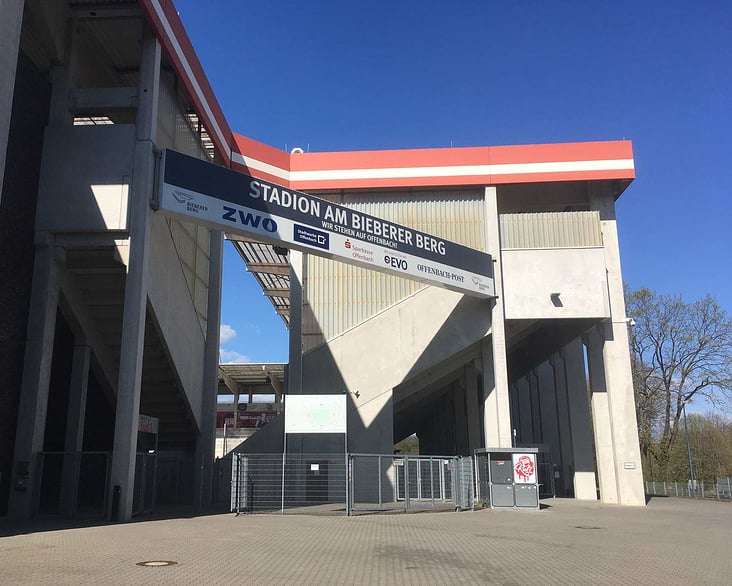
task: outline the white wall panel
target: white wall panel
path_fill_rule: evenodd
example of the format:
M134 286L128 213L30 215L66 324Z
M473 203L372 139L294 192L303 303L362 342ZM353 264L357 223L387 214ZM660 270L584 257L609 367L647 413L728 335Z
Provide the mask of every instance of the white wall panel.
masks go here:
M303 344L306 351L356 326L402 299L424 287L421 283L318 257L308 256L303 317ZM485 231L482 193L476 191L421 191L396 193L348 193L337 196L321 196L359 211L481 250L485 250Z
M555 212L504 214L500 214L501 244L502 249L548 248L602 246L602 239L599 213L595 211L576 211L574 212Z

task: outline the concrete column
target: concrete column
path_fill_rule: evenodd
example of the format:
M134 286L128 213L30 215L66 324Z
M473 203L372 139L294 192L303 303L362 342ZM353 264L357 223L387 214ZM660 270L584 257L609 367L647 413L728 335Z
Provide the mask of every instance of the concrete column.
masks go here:
M503 296L499 221L497 205L497 192L495 187L485 187L484 196L486 231L486 251L492 255L494 263L494 284L497 298L492 301L490 348L484 340L482 347L484 396L485 400L485 435L486 447L512 447L510 407L508 385L507 356L505 326L505 313Z
M238 426L238 406L240 398L240 395L238 389L234 394L234 406L233 427L235 430Z
M572 456L574 472L573 481L575 498L581 500L597 500L597 487L593 449L593 433L590 416L584 358L584 348L580 338L576 338L562 349L565 371L566 391L572 448Z
M478 399L478 380L477 371L474 364L471 363L465 366L466 391L466 401L468 432L468 443L469 453L472 454L474 450L482 447L482 437L480 423L480 405ZM482 389L480 391L482 395Z
M142 368L147 297L147 270L150 233L151 213L149 202L154 188L154 140L156 133L159 88L161 49L157 39L147 30L143 42L134 162L135 171L130 196L130 252L125 292L118 386L117 391L114 449L112 459L111 487L119 486L121 492L117 520L126 521L131 518L132 510ZM114 503L112 494L109 503Z
M600 491L601 502L616 504L618 503L615 460L612 429L610 418L608 396L605 381L604 365L602 360L603 350L603 339L594 328L585 338L587 348L589 375L591 394L591 404L596 454L597 469Z
M559 442L561 453L561 461L556 463L560 465L560 477L557 486L558 493L565 497L572 494L573 460L573 449L571 437L571 423L569 412L566 381L565 364L561 354L554 354L550 359L551 366L554 379L555 398L556 402Z
M618 502L624 505L645 506L645 489L643 481L640 450L628 337L620 256L613 195L609 186L595 186L590 193L590 201L593 208L599 211L602 231L610 306L611 319L603 325L603 362L613 440L614 462L616 471Z
M562 460L562 454L558 416L557 412L556 393L554 377L554 370L550 362L546 361L541 364L537 369L537 380L538 384L542 427L542 439L544 443L549 445L551 452L551 458L552 464L558 466L561 470Z
M469 447L469 425L467 407L467 394L465 384L465 377L455 382L453 386L454 406L455 444L455 454L468 455L471 453Z
M290 312L288 377L287 394L302 394L302 323L303 289L307 260L307 255L298 251L290 250L289 254L290 270Z
M64 465L62 477L62 505L64 512L67 516L73 516L76 508L76 496L78 492L78 477L77 473L80 453L82 451L91 351L85 340L81 340L74 348L69 393L69 402L67 410L64 456Z
M204 356L200 431L196 447L196 471L194 500L199 511L209 506L212 502L213 466L215 451L216 412L218 380L218 366L220 339L222 270L223 268L223 232L211 230L209 234L209 261L206 336Z
M0 0L0 50L0 202L2 198L2 190L9 132L13 100L23 14L24 0Z
M36 513L36 500L39 493L40 473L37 458L43 448L53 352L59 289L59 278L53 237L45 233L37 235L27 333L14 453L14 465L12 485L9 500L9 516L19 519L30 519Z
M302 333L303 305L305 293L305 282L307 267L307 255L298 251L290 250L289 254L290 270L290 316L289 339L289 354L287 394L303 394L303 359L302 355L303 345ZM304 452L302 436L295 436L288 441L286 435L282 441L286 451L300 453ZM284 409L287 410L287 401L285 397Z

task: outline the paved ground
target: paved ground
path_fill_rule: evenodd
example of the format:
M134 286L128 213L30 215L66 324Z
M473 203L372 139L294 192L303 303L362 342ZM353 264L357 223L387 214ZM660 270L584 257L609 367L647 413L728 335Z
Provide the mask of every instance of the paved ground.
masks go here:
M673 498L654 498L646 508L626 508L567 500L547 500L542 511L484 510L480 511L377 515L350 517L290 515L235 516L226 514L55 530L46 525L12 525L0 519L0 584L319 584L732 584L732 503L695 501ZM168 567L140 567L137 562L164 560L177 562Z

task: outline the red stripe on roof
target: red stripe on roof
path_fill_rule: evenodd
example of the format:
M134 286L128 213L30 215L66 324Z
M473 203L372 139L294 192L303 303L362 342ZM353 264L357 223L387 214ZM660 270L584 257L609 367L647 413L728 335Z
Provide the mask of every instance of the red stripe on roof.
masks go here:
M628 141L431 149L313 153L290 154L241 135L234 135L231 131L175 8L171 0L138 0L209 133L217 151L227 165L257 177L294 188L311 189L477 185L557 181L635 179L634 171L621 164L608 170L547 171L543 169L512 173L471 174L444 176L436 168L432 176L427 168L496 165L633 160L632 143ZM365 178L320 178L288 180L289 172L346 171L372 171ZM404 174L409 176L409 169L415 169L417 175L428 173L425 177L396 177L378 176L381 169L385 170L384 175L389 175L388 169L405 169ZM176 42L190 68L190 75L175 47ZM245 161L231 160L235 153L243 155ZM204 95L200 96L195 88L196 83Z
M374 151L307 153L292 156L290 170L297 171L396 168L413 167L431 167L498 164L556 162L599 160L632 159L632 143L628 141L616 141L614 142L576 143L506 146Z
M309 180L291 181L289 187L304 191L368 188L450 187L461 186L475 186L528 183L561 182L565 181L631 179L635 177L633 171L626 171L622 173L615 171L583 171L579 172L535 173L504 175L480 175L437 177L394 178L360 179Z
M612 160L633 159L632 142L627 141L618 141L546 144L532 145L502 146L490 147L491 153L490 164L535 163L603 160Z
M273 166L286 171L290 171L290 155L286 152L257 141L239 134L233 133L233 145L236 152Z

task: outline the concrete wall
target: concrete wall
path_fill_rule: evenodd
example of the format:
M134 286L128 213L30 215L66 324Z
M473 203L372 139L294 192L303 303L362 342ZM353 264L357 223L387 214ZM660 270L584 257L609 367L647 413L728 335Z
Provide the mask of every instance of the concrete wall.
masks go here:
M43 164L39 190L39 201L36 230L58 232L97 232L109 230L126 230L128 226L128 197L133 165L132 158L135 135L135 125L114 125L97 126L51 126L46 129L44 144Z
M393 438L392 389L398 385L420 374L485 337L490 331L490 303L429 286L327 343L303 355L303 393L338 393L348 391L352 404L352 410L357 410L357 418L349 413L349 451L368 453L388 453L392 451Z
M0 203L2 199L2 186L4 174L14 92L17 61L22 22L24 0L0 0L0 13L2 17L0 21Z
M195 311L193 301L190 296L177 254L172 242L166 219L163 215L154 215L152 219L148 292L149 300L161 331L165 333L165 341L168 351L196 421L200 424L202 395L203 391L203 357L205 345L205 338Z
M503 285L506 319L524 319L609 317L610 313L607 288L604 253L603 248L503 250L501 254L503 269ZM560 293L559 298L553 299L551 293Z
M33 276L34 253L33 238L43 134L48 114L50 91L47 76L21 54L18 64L12 112L7 139L7 164L0 189L2 193L0 204L0 373L3 383L0 387L0 516L6 514L10 487L17 418L27 332L29 303ZM0 36L0 47L8 40ZM0 136L0 145L4 145L6 137ZM0 27L8 26L3 18ZM1 3L3 17L6 4ZM8 57L3 53L0 61Z

